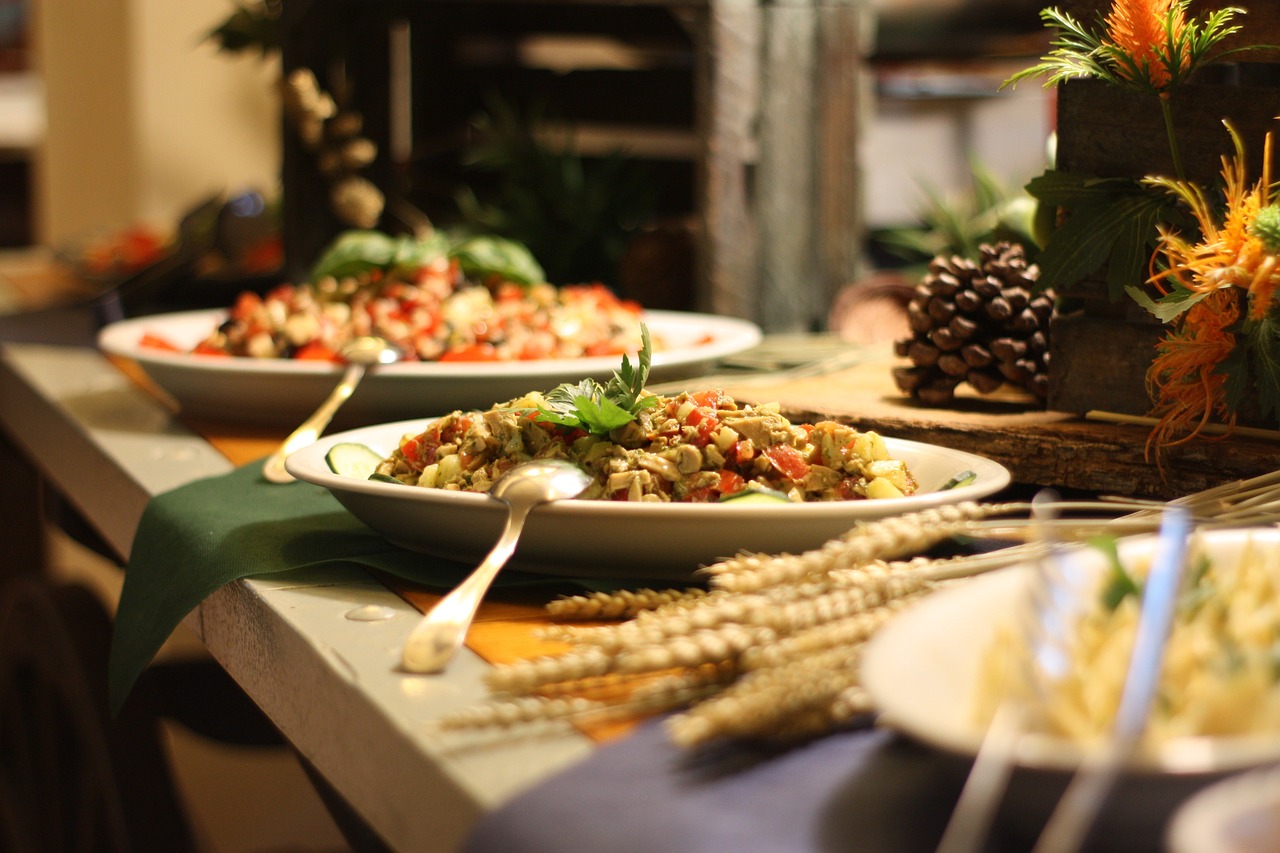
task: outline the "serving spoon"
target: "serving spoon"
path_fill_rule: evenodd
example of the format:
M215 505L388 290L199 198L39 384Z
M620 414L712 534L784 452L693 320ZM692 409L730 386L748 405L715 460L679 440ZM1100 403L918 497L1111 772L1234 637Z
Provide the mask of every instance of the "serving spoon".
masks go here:
M264 479L274 483L288 483L295 479L285 468L285 460L288 455L315 442L323 432L340 408L354 392L370 367L394 363L402 357L400 349L383 338L375 336L359 336L343 344L339 353L347 368L340 382L313 414L291 433L265 462L263 468Z
M409 635L402 652L402 669L414 673L433 673L442 671L459 649L481 601L494 579L513 553L529 513L541 504L575 497L583 492L592 481L591 477L579 467L565 460L535 460L515 466L496 480L489 492L490 496L506 504L507 516L503 531L497 543L474 571L425 614Z

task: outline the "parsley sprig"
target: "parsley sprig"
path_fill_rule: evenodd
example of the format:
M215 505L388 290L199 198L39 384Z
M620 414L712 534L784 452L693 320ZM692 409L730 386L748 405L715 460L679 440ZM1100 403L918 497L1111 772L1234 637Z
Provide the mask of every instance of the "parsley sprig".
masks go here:
M624 353L621 366L604 386L589 377L577 383L563 383L544 395L546 405L538 408L536 421L583 429L592 434L604 435L635 420L640 413L658 404L658 396L642 395L649 374L652 351L650 334L646 326L642 325L642 345L635 364Z

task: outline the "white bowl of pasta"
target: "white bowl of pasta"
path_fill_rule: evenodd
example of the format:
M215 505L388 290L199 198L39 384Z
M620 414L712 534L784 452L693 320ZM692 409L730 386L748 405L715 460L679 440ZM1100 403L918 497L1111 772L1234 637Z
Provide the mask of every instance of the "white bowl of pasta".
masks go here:
M1199 530L1193 537L1184 587L1166 653L1160 691L1142 747L1124 771L1094 834L1105 848L1129 850L1159 849L1166 822L1179 804L1197 790L1232 773L1280 760L1280 680L1276 674L1273 648L1280 639L1280 528ZM1016 638L1011 624L1034 568L1025 565L977 577L932 595L884 626L867 646L861 676L886 725L957 758L956 766L961 776L980 747L994 710L1010 688L1000 674L1011 671L1002 662ZM1047 711L1016 741L1014 773L1002 811L1002 823L1016 834L1035 835L1088 750L1107 729L1119 697L1144 571L1154 547L1154 536L1117 540L1114 554L1086 545L1069 553L1070 564L1096 579L1096 600L1075 633L1071 667L1051 691ZM1136 588L1116 598L1117 568L1122 569Z

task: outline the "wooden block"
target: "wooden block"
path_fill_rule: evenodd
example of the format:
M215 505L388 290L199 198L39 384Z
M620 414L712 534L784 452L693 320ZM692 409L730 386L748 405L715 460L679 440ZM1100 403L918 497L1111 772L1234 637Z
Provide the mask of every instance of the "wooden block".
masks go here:
M1161 329L1155 322L1139 323L1103 317L1097 317L1078 312L1054 318L1050 328L1050 352L1051 362L1048 407L1055 411L1083 414L1096 410L1132 415L1146 415L1152 406L1145 385L1146 371L1154 356Z

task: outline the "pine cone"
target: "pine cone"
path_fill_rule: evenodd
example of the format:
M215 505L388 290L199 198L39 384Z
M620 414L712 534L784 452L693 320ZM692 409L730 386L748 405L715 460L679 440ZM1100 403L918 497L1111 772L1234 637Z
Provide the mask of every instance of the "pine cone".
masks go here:
M1002 243L981 246L977 262L960 256L934 257L907 310L912 337L895 342L895 353L910 360L912 365L894 368L894 380L903 392L929 406L940 406L951 402L958 387L965 382L982 394L989 394L1006 384L1028 391L1043 402L1048 390L1048 330L1055 303L1052 291L1036 292L1037 266L1027 264L1021 245Z

